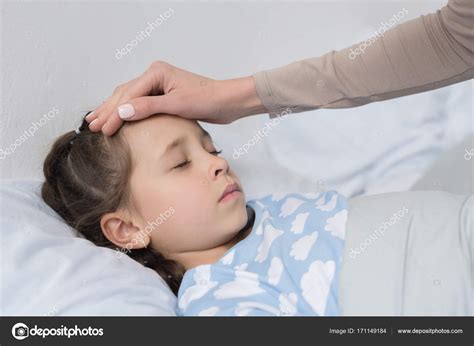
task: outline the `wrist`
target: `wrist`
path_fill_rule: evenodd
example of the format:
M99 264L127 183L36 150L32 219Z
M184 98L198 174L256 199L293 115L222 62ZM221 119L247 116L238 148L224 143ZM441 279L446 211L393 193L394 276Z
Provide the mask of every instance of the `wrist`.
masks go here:
M223 106L223 111L231 116L233 120L236 120L247 116L267 113L268 111L263 105L257 93L254 77L248 75L247 77L218 81L218 89L221 93L221 98Z

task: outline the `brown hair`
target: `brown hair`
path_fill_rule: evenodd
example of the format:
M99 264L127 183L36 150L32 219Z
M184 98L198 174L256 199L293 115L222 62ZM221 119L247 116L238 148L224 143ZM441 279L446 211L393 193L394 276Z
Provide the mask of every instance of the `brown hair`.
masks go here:
M122 251L141 264L156 271L166 282L176 296L185 271L184 267L176 261L167 259L160 253L152 248L132 249L121 249L106 238L102 231L100 221L102 215L123 208L130 208L130 188L129 183L132 165L131 153L128 144L123 137L123 131L119 130L115 135L108 137L99 132L91 132L88 127L88 123L84 118L78 132L71 131L62 135L56 139L44 162L43 169L45 180L41 188L41 195L44 201L53 209L72 227L96 245Z

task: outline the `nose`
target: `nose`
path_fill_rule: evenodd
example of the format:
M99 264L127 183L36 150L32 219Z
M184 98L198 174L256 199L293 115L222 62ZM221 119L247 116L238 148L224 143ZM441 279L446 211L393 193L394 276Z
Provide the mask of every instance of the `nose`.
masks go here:
M229 165L227 161L223 158L218 156L213 156L213 159L210 165L209 170L209 178L212 180L219 176L219 175L228 173L229 169Z

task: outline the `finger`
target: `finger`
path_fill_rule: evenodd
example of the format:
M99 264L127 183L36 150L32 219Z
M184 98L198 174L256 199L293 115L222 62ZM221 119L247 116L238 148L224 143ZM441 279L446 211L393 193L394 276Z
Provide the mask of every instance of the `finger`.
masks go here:
M92 120L89 124L89 130L93 132L95 132L100 131L107 121L109 116L107 115L111 113L114 108L114 104L109 103L99 112L101 113L96 116L96 119Z
M88 115L88 117L91 116L88 120L86 116L86 119L89 123L89 130L93 132L100 131L102 127L105 123L107 119L106 115L110 113L114 106L110 101L105 101L102 105L97 108L94 112Z
M86 116L85 119L88 123L90 123L98 117L101 112L107 105L107 100L103 102L102 103L102 104L95 109Z
M155 96L147 96L139 97L129 101L129 102L118 107L117 112L119 114L120 118L126 121L132 121L144 119L154 114L160 113L175 114L175 107L172 106L176 103L176 99L173 94L165 94L167 95Z
M85 120L89 123L95 119L97 118L97 114L96 114L95 110L94 110L85 117Z
M105 136L111 136L117 132L117 130L121 127L124 122L122 119L117 116L113 115L112 116L108 118L104 125L102 126L101 130Z
M117 106L127 102L133 98L152 94L156 90L155 79L152 71L149 69L140 76L128 82L123 89L124 90L119 97L114 97L114 101L110 102L113 107L103 111L105 121L96 123L97 128L101 128L105 135L112 135L120 128L124 121L119 116Z
M91 132L95 132L100 131L104 123L103 118L102 120L99 118L95 118L97 119L92 120L90 124L89 125L89 129Z

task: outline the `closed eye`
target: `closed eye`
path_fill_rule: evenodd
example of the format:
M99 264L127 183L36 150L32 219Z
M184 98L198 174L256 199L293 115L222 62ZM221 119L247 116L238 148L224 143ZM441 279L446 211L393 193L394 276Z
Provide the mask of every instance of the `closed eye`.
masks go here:
M192 161L187 161L189 160L185 161L182 163L181 163L174 167L174 169L183 167L187 165L187 164L191 162Z
M192 161L189 160L187 160L183 162L174 167L173 169L181 168L184 167ZM215 151L209 152L214 155L218 155L222 153L222 150L218 150L220 151Z

